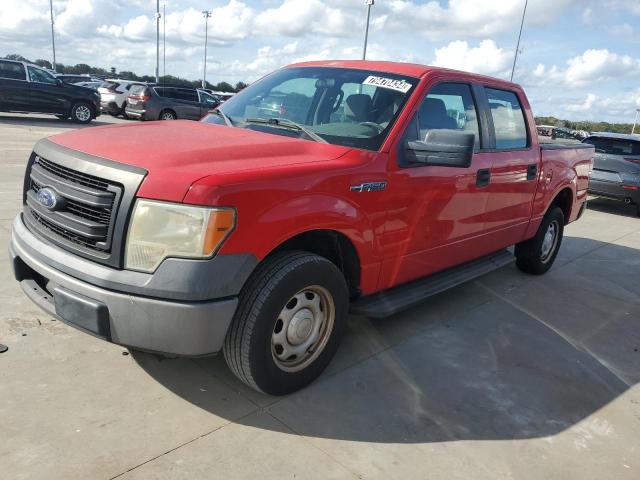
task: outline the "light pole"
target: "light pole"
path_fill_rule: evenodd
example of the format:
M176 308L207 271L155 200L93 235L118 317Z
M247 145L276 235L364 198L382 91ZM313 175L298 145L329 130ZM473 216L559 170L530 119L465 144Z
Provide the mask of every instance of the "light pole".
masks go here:
M636 113L633 126L632 129L631 135L635 134L635 130L638 118L638 114L640 113L640 108L636 108Z
M53 0L50 0L50 6L51 28L52 41L53 57L53 66L52 66L54 73L56 70L56 58L55 45L54 24L53 10L52 3Z
M156 58L155 77L155 81L157 85L159 82L159 40L160 18L161 15L159 9L159 0L156 0L156 15L155 13L156 19Z
M368 38L369 26L370 20L371 6L374 5L375 0L365 0L365 4L367 7L367 18L366 22L364 42L362 60L366 60L366 55Z
M207 52L208 30L208 20L211 16L211 11L206 11L202 11L205 20L205 35L204 58L203 76L202 83L202 89L206 88L206 76L207 56Z
M513 65L511 74L510 81L513 81L513 78L517 59L523 26L525 19L526 12L528 1L529 0L525 0L525 4L524 6L520 29L519 32L516 49L515 51Z

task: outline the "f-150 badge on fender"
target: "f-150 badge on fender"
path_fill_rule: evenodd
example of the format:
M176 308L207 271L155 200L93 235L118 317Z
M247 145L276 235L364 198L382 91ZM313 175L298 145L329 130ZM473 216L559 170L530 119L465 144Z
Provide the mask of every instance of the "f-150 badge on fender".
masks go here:
M380 191L386 189L387 182L366 182L358 185L353 185L350 187L350 191L357 192L365 192Z

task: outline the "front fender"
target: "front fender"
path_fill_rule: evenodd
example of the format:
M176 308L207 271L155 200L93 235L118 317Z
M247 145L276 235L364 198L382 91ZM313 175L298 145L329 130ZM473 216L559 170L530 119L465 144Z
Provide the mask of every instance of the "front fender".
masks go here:
M365 262L377 256L374 231L371 221L358 205L344 198L323 194L309 194L286 199L270 205L259 212L251 213L252 207L238 206L238 227L220 252L225 253L235 251L251 251L258 259L262 259L287 240L302 233L315 230L332 230L344 234L354 245L361 261Z

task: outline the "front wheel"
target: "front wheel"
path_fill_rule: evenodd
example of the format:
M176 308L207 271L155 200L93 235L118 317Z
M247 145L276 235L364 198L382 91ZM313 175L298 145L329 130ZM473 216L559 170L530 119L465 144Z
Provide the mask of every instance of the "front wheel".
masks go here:
M538 275L546 273L551 267L558 253L563 238L564 218L563 211L558 207L552 207L544 216L537 232L535 236L529 240L516 245L515 249L516 263L519 269L527 273Z
M72 120L78 123L84 124L88 124L92 120L93 116L93 111L91 107L87 103L83 102L77 102L72 108L71 112L71 116Z
M226 362L235 375L250 387L267 394L282 395L295 391L307 385L319 376L335 354L346 326L348 303L348 289L343 275L335 265L324 257L304 252L283 252L268 259L256 270L241 293L239 305L226 337L223 350Z

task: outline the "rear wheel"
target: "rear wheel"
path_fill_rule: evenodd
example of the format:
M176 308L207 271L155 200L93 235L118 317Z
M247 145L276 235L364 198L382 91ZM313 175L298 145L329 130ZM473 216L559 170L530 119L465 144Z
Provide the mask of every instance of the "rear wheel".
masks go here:
M176 120L177 116L175 112L171 110L163 110L160 114L159 119L162 120Z
M93 116L93 111L91 107L88 103L84 102L78 102L72 106L71 115L72 120L78 123L87 124L92 120Z
M527 273L539 275L547 272L551 267L558 253L563 238L564 218L564 214L560 208L553 206L545 215L535 236L529 240L516 245L515 249L516 263L519 269Z
M241 293L238 309L225 339L224 354L226 362L237 377L253 389L274 395L283 395L297 390L307 385L319 376L335 354L346 326L348 302L348 289L343 275L335 265L324 257L304 252L283 252L265 261L254 273Z

